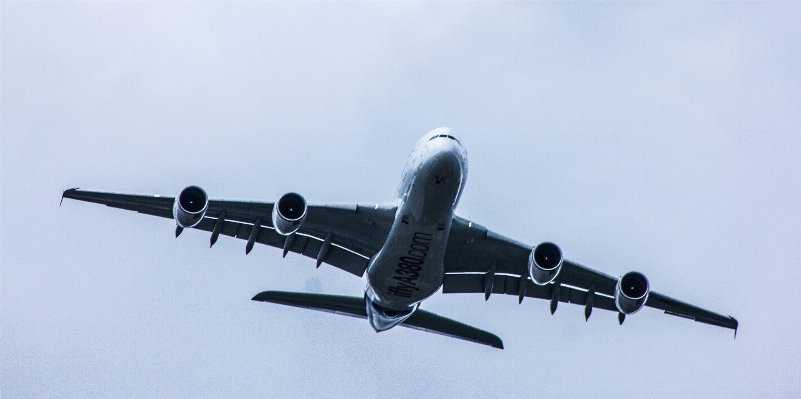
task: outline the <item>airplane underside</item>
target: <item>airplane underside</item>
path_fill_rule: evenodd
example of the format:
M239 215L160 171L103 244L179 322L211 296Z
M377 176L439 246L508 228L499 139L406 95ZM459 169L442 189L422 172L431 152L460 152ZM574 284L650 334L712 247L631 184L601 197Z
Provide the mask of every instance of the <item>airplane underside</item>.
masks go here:
M316 260L317 267L324 263L367 280L363 297L268 291L256 295L253 300L329 312L367 319L375 331L379 332L400 326L431 332L503 349L501 339L490 333L420 309L420 303L437 292L445 294L483 294L485 301L493 294L516 296L520 304L525 297L549 301L552 315L560 302L583 306L586 321L595 308L616 313L619 323L646 307L661 310L666 314L733 330L736 334L739 323L735 318L710 311L653 291L646 276L634 270L616 277L565 259L560 248L548 241L532 246L504 236L454 214L467 176L467 153L449 128L440 128L428 133L419 140L408 158L394 202L387 204L308 204L299 193L286 193L275 202L210 199L204 190L196 186L188 186L175 197L68 189L61 196L174 220L176 238L185 229L208 232L210 248L221 235L246 241L245 254L249 254L257 243L302 255Z

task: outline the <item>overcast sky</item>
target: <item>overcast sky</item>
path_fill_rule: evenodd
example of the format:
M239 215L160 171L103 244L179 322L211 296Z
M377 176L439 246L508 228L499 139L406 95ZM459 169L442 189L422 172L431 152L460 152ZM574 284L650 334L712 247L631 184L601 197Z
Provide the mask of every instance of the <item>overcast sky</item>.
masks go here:
M787 398L801 395L801 85L801 3L443 3L1 2L0 7L0 362L2 398L332 397L524 397ZM262 290L310 291L362 296L364 281L331 267L314 268L314 260L260 245L245 257L244 241L225 237L209 250L207 233L188 231L175 240L173 221L71 200L58 207L62 189L72 188L173 195L192 183L204 187L211 197L274 200L287 191L299 191L312 203L390 202L407 155L420 136L441 125L453 127L468 150L470 171L458 213L497 232L532 245L550 239L561 246L567 258L616 276L635 269L647 275L654 290L741 320L736 341L731 331L681 319L647 308L618 325L615 313L597 310L586 323L581 307L562 304L552 317L546 301L492 295L434 295L421 307L500 335L505 351L402 328L376 334L367 321L250 301Z

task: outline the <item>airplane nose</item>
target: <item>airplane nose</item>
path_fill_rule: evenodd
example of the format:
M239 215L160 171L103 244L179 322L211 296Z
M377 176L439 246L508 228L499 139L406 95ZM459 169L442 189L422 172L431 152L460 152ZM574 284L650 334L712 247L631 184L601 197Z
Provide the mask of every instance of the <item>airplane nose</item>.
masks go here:
M459 143L454 140L445 138L437 138L434 140L430 141L429 147L432 151L430 160L431 168L438 167L439 164L459 164L461 157L461 147Z
M462 166L460 155L457 149L446 149L440 147L431 157L428 161L427 171L434 184L438 186L452 186L452 183L457 183L461 180ZM445 146L453 146L446 143Z
M443 126L432 130L428 133L429 136L440 135L453 135L454 131L454 130L448 127Z
M449 157L443 157L441 156L437 159L433 160L429 169L430 173L435 178L435 183L439 184L443 183L449 179L454 176L454 160Z
M425 137L428 137L428 141L447 141L441 139L446 139L450 140L454 142L459 146L461 145L452 128L444 127L440 127L429 132Z

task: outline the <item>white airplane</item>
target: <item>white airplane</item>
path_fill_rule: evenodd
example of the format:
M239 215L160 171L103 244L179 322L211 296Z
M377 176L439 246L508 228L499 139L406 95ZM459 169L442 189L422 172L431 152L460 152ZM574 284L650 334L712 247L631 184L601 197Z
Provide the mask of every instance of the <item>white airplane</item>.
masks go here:
M454 214L467 177L467 153L449 128L438 128L423 136L417 143L407 161L394 203L385 205L308 205L303 197L296 193L285 194L276 202L209 200L205 191L195 186L186 187L176 198L156 195L136 195L71 189L64 191L62 198L75 199L172 219L176 221L176 238L187 227L211 232L210 245L214 245L220 234L247 240L246 255L256 242L283 249L283 254L294 252L316 259L316 266L326 263L358 276L367 275L363 298L321 294L266 291L255 295L255 300L367 318L375 331L381 332L398 325L441 334L503 349L502 339L490 333L420 309L419 304L442 288L442 293L483 293L486 301L492 293L516 295L520 304L526 296L549 300L552 315L560 302L583 305L586 321L594 308L618 312L619 323L645 306L662 310L666 313L737 331L737 319L711 312L652 291L645 275L632 271L616 278L565 259L558 245L546 242L533 247L502 236Z

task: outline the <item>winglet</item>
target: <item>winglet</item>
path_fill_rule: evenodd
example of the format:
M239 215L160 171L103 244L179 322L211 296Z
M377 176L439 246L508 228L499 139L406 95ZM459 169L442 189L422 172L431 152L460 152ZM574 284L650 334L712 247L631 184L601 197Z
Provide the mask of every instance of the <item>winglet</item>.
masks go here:
M736 339L738 326L739 326L739 322L734 318L731 316L729 316L730 318L734 323L734 339Z
M68 189L64 191L63 191L59 206L60 207L63 202L63 200L67 192L76 191L80 189L76 187L74 188Z

